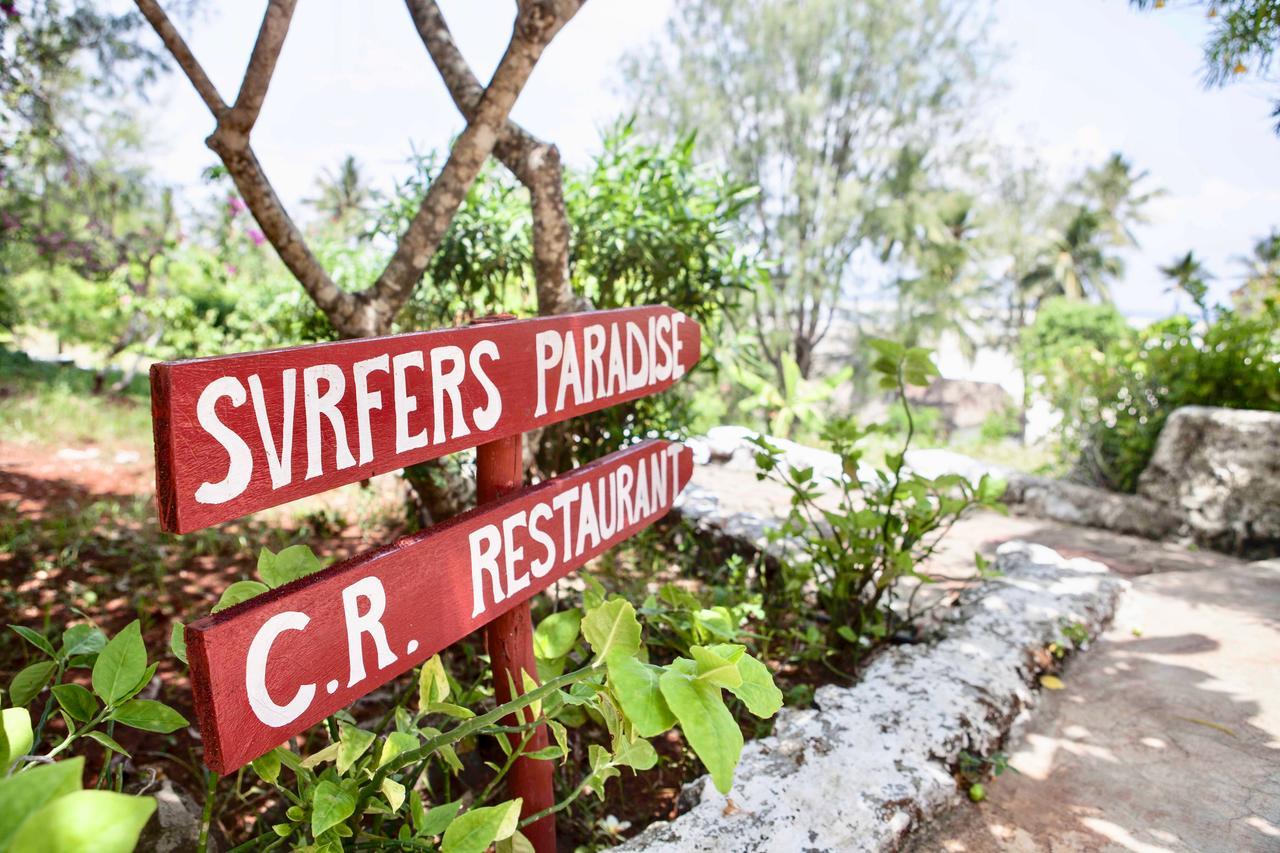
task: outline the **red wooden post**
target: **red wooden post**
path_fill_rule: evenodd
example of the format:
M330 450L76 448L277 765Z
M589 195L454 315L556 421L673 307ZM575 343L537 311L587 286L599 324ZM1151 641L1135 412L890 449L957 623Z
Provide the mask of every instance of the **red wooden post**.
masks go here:
M511 686L524 693L522 671L537 678L530 602L525 602L497 617L486 626L486 642L490 657L496 700L501 704L513 699ZM478 446L477 451L477 505L483 504L519 490L523 485L523 435L516 435ZM523 798L522 816L526 817L554 805L553 771L555 762L520 757L514 764L507 779L510 796ZM556 848L554 815L549 815L522 830L533 844L537 853L554 853ZM547 726L539 725L523 748L529 753L549 745ZM523 740L522 734L509 735L510 747L517 748ZM512 716L503 720L504 725L516 725L525 721Z
M498 617L486 626L486 643L490 658L496 700L500 705L513 698L511 687L524 693L523 672L536 679L537 671L533 643L531 603L525 602ZM523 433L477 446L477 506L517 491L524 486ZM523 798L522 818L554 806L554 762L519 758L512 767L507 781L510 796ZM522 830L538 853L556 853L555 815L549 815ZM525 751L532 752L550 745L546 725L539 725L525 745ZM514 319L512 314L497 314L479 318L473 322L479 324ZM518 748L524 737L513 733L508 741L513 749ZM515 725L527 721L512 716L503 720L504 725Z

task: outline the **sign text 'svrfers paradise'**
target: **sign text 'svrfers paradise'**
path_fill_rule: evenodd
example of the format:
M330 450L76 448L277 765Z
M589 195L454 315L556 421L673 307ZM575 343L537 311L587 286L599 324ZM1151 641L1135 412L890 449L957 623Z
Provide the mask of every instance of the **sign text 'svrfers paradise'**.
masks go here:
M162 525L171 532L188 532L389 471L655 393L669 387L694 365L700 354L700 327L678 310L653 306L506 322L158 364L151 370L158 501Z
M347 561L189 625L185 630L206 763L220 775L233 771L477 629L667 513L692 473L692 452L680 445L655 439L615 453L599 461L481 507L383 549Z

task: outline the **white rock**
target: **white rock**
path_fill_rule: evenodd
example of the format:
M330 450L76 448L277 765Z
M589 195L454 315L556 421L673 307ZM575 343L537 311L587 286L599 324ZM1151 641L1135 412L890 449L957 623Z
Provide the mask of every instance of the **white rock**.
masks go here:
M1045 547L1010 542L999 549L997 561L1005 576L985 582L943 627L941 638L933 643L889 648L874 660L858 683L850 688L824 686L815 693L816 709L780 711L773 736L747 744L728 799L705 777L694 784L697 805L674 821L652 825L620 849L634 851L777 851L878 851L895 849L916 825L959 801L960 794L949 770L963 750L982 755L992 752L1036 695L1032 652L1059 638L1063 622L1080 622L1095 636L1110 619L1126 582L1110 575L1104 565L1083 559L1067 560Z

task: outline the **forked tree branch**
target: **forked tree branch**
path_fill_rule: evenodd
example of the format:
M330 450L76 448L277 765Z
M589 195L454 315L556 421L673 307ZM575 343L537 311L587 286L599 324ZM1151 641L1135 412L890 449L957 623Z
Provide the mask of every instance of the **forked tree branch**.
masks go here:
M297 0L270 0L235 106L228 107L156 0L134 0L214 115L218 125L206 143L219 155L259 225L288 268L342 336L355 337L384 333L414 290L474 179L496 144L511 109L545 47L586 0L518 0L518 12L510 43L491 81L468 114L468 125L455 143L440 174L434 180L380 277L365 290L356 294L339 289L308 248L303 237L273 189L251 147L248 137L262 106Z
M498 136L493 153L531 194L534 269L539 313L544 315L564 313L578 308L578 302L569 286L569 255L570 231L563 194L563 170L559 152L555 145L539 139L508 118ZM406 4L418 32L457 107L469 121L473 116L484 90L457 46L435 0L406 0Z

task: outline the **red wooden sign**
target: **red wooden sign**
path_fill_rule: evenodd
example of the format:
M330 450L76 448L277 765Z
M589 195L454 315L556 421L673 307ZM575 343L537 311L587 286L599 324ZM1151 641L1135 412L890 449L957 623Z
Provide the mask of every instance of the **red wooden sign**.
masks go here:
M692 474L692 452L680 445L654 439L533 487L504 497L388 547L352 559L189 625L186 633L196 709L208 764L217 773L231 772L532 597L558 579L665 515Z
M655 393L670 386L694 365L700 354L700 327L678 310L651 306L465 327L158 364L151 371L158 503L163 528L177 533L188 532L389 471Z

